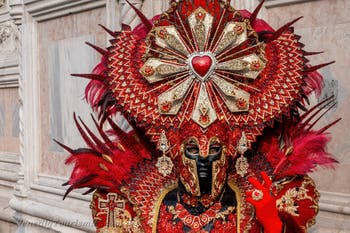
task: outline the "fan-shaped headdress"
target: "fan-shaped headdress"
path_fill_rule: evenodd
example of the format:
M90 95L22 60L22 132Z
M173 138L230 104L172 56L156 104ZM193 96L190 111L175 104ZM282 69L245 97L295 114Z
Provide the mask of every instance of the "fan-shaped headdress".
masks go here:
M237 150L243 152L248 149L264 129L285 117L291 119L298 114L298 108L305 109L304 101L310 92L320 90L322 78L314 71L326 65L310 66L305 56L316 54L304 52L299 36L295 35L291 26L295 20L275 31L263 21L256 18L262 4L251 14L245 11L237 11L230 6L229 1L181 0L172 2L169 10L150 21L137 11L144 23L133 30L124 24L122 32L114 32L104 28L113 37L110 47L106 50L90 45L103 55L102 61L95 69L93 74L75 74L83 77L93 79L87 88L87 99L100 114L103 123L106 118L116 131L119 130L107 116L118 111L124 114L136 132L141 132L151 141L157 143L158 149L171 154L173 159L179 154L181 142L192 135L209 138L216 137L227 147L227 155L235 155ZM118 148L102 131L102 137L108 142L106 147L95 137L95 144L89 139L93 147L103 155ZM143 147L133 154L131 164L125 165L128 170L144 158L151 157ZM129 135L119 132L124 142L133 143L144 137L133 138ZM243 141L243 149L236 146ZM119 160L103 156L108 160ZM81 128L82 135L87 133ZM121 172L126 177L126 172Z

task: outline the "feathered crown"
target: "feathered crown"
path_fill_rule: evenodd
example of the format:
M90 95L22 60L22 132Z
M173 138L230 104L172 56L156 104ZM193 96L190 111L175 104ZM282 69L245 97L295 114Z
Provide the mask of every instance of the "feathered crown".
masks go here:
M203 132L216 128L215 125L225 125L225 129L230 131L245 132L250 145L267 125L272 125L274 121L298 112L298 108L303 108L304 97L321 84L310 73L328 64L312 67L307 64L306 55L312 55L303 50L298 36L294 34L292 26L296 19L275 31L264 22L255 18L262 5L262 2L251 15L246 12L233 9L227 1L200 1L184 0L172 3L170 9L158 17L153 24L137 11L145 23L132 31L126 25L120 33L105 29L114 37L108 50L97 49L105 56L99 74L79 75L101 81L108 86L110 101L117 105L133 125L144 130L152 141L157 141L161 131L187 129L189 124L195 124L197 129ZM93 95L91 99L93 105L102 100Z
M310 132L310 128L318 121L310 122L320 111L315 107L299 118L299 109L305 110L304 103L310 93L314 91L319 94L322 87L322 76L315 71L331 63L310 66L306 57L317 53L303 51L299 36L295 35L291 26L300 18L294 20L275 31L265 22L256 18L264 0L251 15L248 11L237 11L230 6L229 1L210 0L181 0L172 2L168 11L150 20L133 6L143 23L133 30L128 25L123 25L122 31L114 32L102 26L113 38L110 47L106 50L88 43L102 55L102 62L97 65L92 74L73 74L92 80L86 88L86 98L93 108L99 113L100 123L94 121L103 141L93 134L84 123L75 118L79 130L90 149L73 150L60 144L72 154L66 163L76 163L71 178L67 184L71 184L67 194L74 188L89 187L114 187L124 182L131 177L131 170L144 160L152 157L142 135L146 135L150 141L158 142L164 131L172 146L177 144L176 151L182 139L194 134L215 135L226 135L231 140L228 154L234 154L238 142L244 132L248 148L267 126L272 126L275 121L289 120L294 126L289 128L289 138L285 140L278 140L279 135L272 135L270 141L263 143L260 148L277 172L281 168L297 157L298 169L289 169L284 175L305 174L313 169L316 164L332 164L336 162L323 150L328 139L322 133L338 120L316 132ZM108 117L118 111L122 112L134 129L132 133L124 132ZM305 164L303 154L304 148L295 147L295 156L291 156L293 144L304 141L310 144L307 149L310 156ZM102 125L106 120L110 125L112 134L118 136L118 140L114 143L103 130ZM332 100L328 99L320 104L321 109L326 108ZM293 121L295 115L298 119Z

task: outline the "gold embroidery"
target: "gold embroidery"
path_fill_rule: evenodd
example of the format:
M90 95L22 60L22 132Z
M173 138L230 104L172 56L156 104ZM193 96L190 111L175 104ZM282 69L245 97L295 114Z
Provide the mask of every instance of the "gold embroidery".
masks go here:
M181 152L182 156L182 161L184 165L184 166L188 168L191 175L192 176L191 179L196 185L194 192L193 190L193 195L198 196L200 196L200 192L199 181L197 170L196 161L188 158L184 155L183 151ZM185 181L181 175L180 178L185 187L188 192L189 190L190 192L191 188L188 183L188 182Z
M206 48L208 41L208 37L211 30L212 24L214 19L212 15L211 15L207 12L201 7L200 7L192 13L188 18L188 20L190 27L193 32L199 51L203 51L207 49Z
M178 32L174 26L162 26L156 28L156 42L160 47L167 48L172 48L179 52L183 54L188 54L188 52L179 35Z
M229 187L234 191L236 198L237 203L236 207L237 219L237 233L241 232L240 227L241 229L241 218L242 220L241 213L243 208L244 210L244 204L242 201L242 193L238 186L236 184L234 180L235 179L229 179L228 182Z
M212 101L211 101L205 85L203 82L200 87L200 92L199 92L195 107L191 117L192 120L201 126L201 127L206 128L211 124L217 119L217 116L214 108L212 105ZM204 122L203 119L201 109L203 109L203 107L207 108L206 114L207 122Z
M157 226L159 214L160 208L163 200L168 193L173 190L177 188L178 186L177 182L176 184L173 185L163 190L160 195L156 202L154 210L154 214L152 226L152 233L156 233L157 231Z
M227 81L215 75L214 74L213 79L214 84L218 87L219 93L220 95L231 112L238 112L247 111L249 107L249 103L250 95L249 93L239 88ZM242 107L240 107L239 102L242 99L247 104Z
M299 208L297 201L306 200L314 201L312 197L308 195L308 190L306 187L310 184L311 184L310 180L304 180L301 185L300 187L296 187L288 189L286 193L279 199L276 201L276 205L279 211L283 211L288 213L292 215L293 216L299 216L298 208Z
M235 47L247 40L247 30L246 28L248 24L241 22L229 22L223 31L220 42L215 50L215 53L218 54L222 52L225 49L230 46ZM241 27L241 31L237 31L238 27Z
M220 33L217 40L210 41L209 38L213 29L213 17L201 7L198 7L187 19L191 32L191 38L188 34L186 29L183 36L174 25L166 26L159 26L154 28L146 40L148 54L144 56L146 66L141 69L141 74L151 83L166 81L168 83L160 83L154 88L160 88L169 84L173 78L184 81L190 80L188 85L183 85L184 89L181 93L187 93L180 95L172 95L173 88L170 87L158 96L158 109L161 115L177 115L181 107L189 96L196 102L190 118L204 129L210 126L219 116L215 107L216 103L221 107L221 100L226 104L231 112L244 112L249 111L250 95L247 91L241 90L240 85L259 91L255 87L237 79L241 78L253 80L257 78L266 65L264 50L264 43L259 43L257 35L251 27L248 19L243 22L237 22L231 21L226 24L224 30L218 32L216 29L215 34ZM249 37L255 37L257 43L250 43L247 48L239 49L239 51L231 53L223 52L226 49L230 51L243 44ZM164 64L160 65L159 59L167 55L172 58L167 62L177 60L172 64ZM216 90L219 92L221 99L213 100L213 94ZM229 91L222 90L224 81L231 86ZM202 114L199 109L204 104L208 110L206 114ZM159 47L165 49L159 52ZM199 88L199 93L195 90ZM176 86L182 86L181 83Z
M225 183L223 182L213 182L216 181L220 171L222 170L226 163L226 147L224 146L222 150L221 157L219 160L213 162L212 175L213 178L211 179L213 180L212 184L212 188L211 190L212 196L217 197L222 190L223 187ZM216 140L218 140L217 138Z

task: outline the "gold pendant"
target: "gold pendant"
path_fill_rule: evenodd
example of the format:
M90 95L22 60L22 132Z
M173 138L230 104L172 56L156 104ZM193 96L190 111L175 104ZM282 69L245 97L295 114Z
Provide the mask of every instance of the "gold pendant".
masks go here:
M163 176L167 176L171 174L173 167L174 166L172 160L168 157L163 154L163 156L159 157L157 161L156 166L158 168L158 172L162 174Z
M164 129L161 133L160 138L158 142L158 149L161 150L163 155L162 156L158 158L156 165L157 169L158 167L158 172L164 176L167 176L171 174L173 167L174 166L172 161L171 158L167 157L166 154L170 148L168 140L165 134L165 133Z
M248 148L247 143L247 139L245 133L243 132L240 140L238 144L237 149L238 153L241 155L236 161L235 167L236 169L236 173L243 177L247 174L249 166L249 164L247 158L244 157L244 153L246 152Z
M239 157L236 161L235 167L236 169L236 173L240 175L242 177L243 177L247 174L249 165L247 159L248 158L245 158L242 154L241 157Z

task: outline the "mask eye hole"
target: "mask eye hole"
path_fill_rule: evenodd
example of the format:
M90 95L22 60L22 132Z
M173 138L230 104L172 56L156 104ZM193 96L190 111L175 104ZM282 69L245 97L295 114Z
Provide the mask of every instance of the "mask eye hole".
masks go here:
M195 160L199 157L199 147L197 141L195 139L191 139L185 144L184 153L186 157L190 159Z
M193 143L188 143L190 144L187 144L185 148L186 152L186 153L196 155L200 154L199 153L199 149L197 145Z
M216 144L211 145L209 149L209 155L216 155L221 153L222 147L220 144L214 143Z

